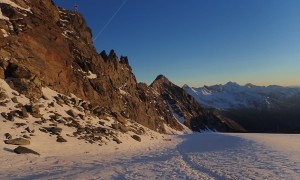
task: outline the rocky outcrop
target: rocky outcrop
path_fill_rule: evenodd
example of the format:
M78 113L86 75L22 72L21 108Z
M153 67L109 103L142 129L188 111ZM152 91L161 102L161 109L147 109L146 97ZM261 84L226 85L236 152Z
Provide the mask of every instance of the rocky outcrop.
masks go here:
M0 59L0 76L8 81L10 86L14 89L32 99L39 99L42 95L41 87L48 87L61 93L67 95L73 94L91 103L92 108L98 110L98 115L100 116L106 113L111 114L119 114L126 120L131 119L153 130L163 133L165 132L164 124L181 131L182 127L174 117L167 112L168 108L162 104L162 108L157 104L149 104L153 100L158 98L144 91L148 88L138 84L133 74L127 57L121 57L120 60L113 50L107 54L104 50L99 55L93 45L92 34L85 21L79 13L66 10L56 7L51 0L42 0L30 1L22 0L15 1L16 7L10 4L0 3L0 7L4 18L0 19L0 28L5 30L6 34L0 34L0 46L1 50Z
M19 0L11 4L0 2L0 7L2 14L0 18L0 78L4 78L9 83L10 87L29 98L33 102L43 97L42 87L46 87L68 96L74 95L87 102L84 106L74 99L74 104L79 107L81 111L85 110L100 118L110 114L120 123L114 127L125 131L127 121L133 121L161 133L166 133L165 125L179 131L183 130L183 125L179 123L174 114L184 118L184 124L194 130L207 128L225 131L230 129L227 125L208 111L204 109L190 96L181 89L170 82L160 75L151 86L137 82L130 66L128 58L124 56L119 58L112 49L108 54L104 50L99 54L94 47L91 32L82 16L78 13L59 8L50 0L37 0L33 1ZM27 105L22 111L22 117L28 116L27 112L35 118L42 118L36 106ZM59 135L58 129L52 127L40 128L41 131ZM81 114L77 114L72 111L66 111L71 117L84 119ZM62 97L56 97L57 104L62 105L67 100ZM14 116L7 114L0 114L6 119L12 122ZM69 126L75 126L81 129L76 121ZM143 132L139 130L130 129L138 134ZM54 114L52 120L58 119ZM99 130L91 128L91 132ZM88 140L92 137L82 137ZM80 129L77 135L82 133Z
M183 89L169 81L165 76L159 75L150 86L165 100L172 111L179 120L182 119L182 123L191 129L195 131L208 130L214 130L224 132L242 132L245 130L236 123L228 118L222 117L221 115L217 116L214 112L209 111L205 109L190 95Z

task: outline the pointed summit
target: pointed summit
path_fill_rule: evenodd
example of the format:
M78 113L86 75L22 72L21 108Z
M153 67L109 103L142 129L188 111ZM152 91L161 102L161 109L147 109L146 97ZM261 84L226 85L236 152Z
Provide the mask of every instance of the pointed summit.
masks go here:
M155 80L155 81L163 79L162 80L164 80L164 79L170 81L163 75L161 74L157 76Z
M107 55L106 51L104 49L100 54L101 57L105 60L106 60L108 56Z
M164 76L164 75L161 74L157 76L155 80L154 80L150 86L154 88L155 89L163 87L162 85L165 84L171 85L173 86L174 85L169 79Z
M108 56L110 59L117 59L117 56L114 50L115 49L111 49L111 50Z
M235 82L230 81L225 84L226 85L232 86L236 86L239 85Z
M235 82L232 82L230 81L228 82L224 85L225 87L236 88L241 86Z
M173 113L175 118L189 128L195 131L199 131L207 129L214 129L218 131L228 131L226 130L235 131L240 131L240 130L230 125L231 121L221 118L221 119L211 112L205 109L190 95L184 90L184 87L190 88L187 84L182 88L174 84L170 81L163 75L159 75L153 82L151 86L156 92L158 94L162 97Z
M189 89L191 87L189 85L185 84L181 87L184 89Z

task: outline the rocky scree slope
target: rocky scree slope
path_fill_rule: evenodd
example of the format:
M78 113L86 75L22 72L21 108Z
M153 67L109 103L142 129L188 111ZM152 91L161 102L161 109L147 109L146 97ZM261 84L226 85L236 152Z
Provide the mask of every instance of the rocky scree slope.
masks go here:
M101 117L94 114L90 104L87 102L73 95L69 97L47 88L42 88L42 97L33 101L23 95L12 89L10 87L5 80L0 79L1 88L0 89L0 127L1 139L4 138L4 141L0 143L4 151L13 151L19 154L23 154L48 155L49 151L49 144L53 151L57 154L61 154L54 149L68 148L78 148L82 144L86 144L95 148L98 146L107 145L110 147L121 144L124 141L129 144L133 142L143 142L160 138L158 134L139 124L129 119L125 119L116 115L106 114ZM122 124L120 119L124 121Z

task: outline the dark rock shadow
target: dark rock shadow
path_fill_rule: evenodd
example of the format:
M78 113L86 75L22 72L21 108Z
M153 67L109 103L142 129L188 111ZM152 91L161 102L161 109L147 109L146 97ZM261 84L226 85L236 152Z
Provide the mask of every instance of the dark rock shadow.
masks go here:
M14 153L14 150L9 148L4 147L3 150L11 153Z

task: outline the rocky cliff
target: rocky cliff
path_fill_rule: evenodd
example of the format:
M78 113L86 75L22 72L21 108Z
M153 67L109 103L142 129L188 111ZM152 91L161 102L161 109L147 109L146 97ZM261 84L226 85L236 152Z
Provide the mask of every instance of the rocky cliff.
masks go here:
M230 119L222 116L221 114L216 111L209 111L205 109L190 95L182 88L179 87L171 82L163 75L159 75L151 85L152 88L161 95L162 99L166 101L169 107L175 115L181 122L194 131L213 130L224 132L244 132L245 129Z
M209 113L198 104L193 98L171 83L160 83L160 78L155 81L151 87L137 82L126 57L118 57L112 49L108 54L104 51L99 54L94 47L91 32L82 16L78 13L59 8L50 0L37 0L33 1L21 0L0 0L0 78L5 79L10 86L34 102L43 97L42 87L47 87L69 97L73 95L87 102L86 106L92 114L101 118L108 115L112 115L119 122L126 124L127 120L132 120L160 133L166 133L165 125L179 131L183 130L183 126L174 115L173 111L183 117L187 126L195 130L207 128L228 131L223 126L221 121L213 119ZM176 101L181 101L180 106L176 106ZM168 97L179 97L173 102L174 98Z
M68 95L73 94L91 103L95 114L100 116L106 113L113 114L117 117L122 117L126 119L131 119L153 130L164 133L164 123L175 129L180 130L183 128L172 115L167 112L167 106L163 106L161 100L156 100L157 103L151 103L157 98L152 94L147 92L147 86L138 84L131 70L127 57L118 57L113 50L108 54L104 51L98 54L93 45L91 31L87 26L85 21L79 13L73 12L56 7L51 0L41 0L31 1L19 0L17 1L0 1L1 15L0 23L1 35L0 77L8 80L11 87L23 94L32 99L37 99L42 96L41 87L48 87L61 93Z

